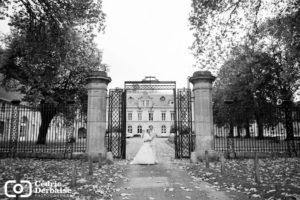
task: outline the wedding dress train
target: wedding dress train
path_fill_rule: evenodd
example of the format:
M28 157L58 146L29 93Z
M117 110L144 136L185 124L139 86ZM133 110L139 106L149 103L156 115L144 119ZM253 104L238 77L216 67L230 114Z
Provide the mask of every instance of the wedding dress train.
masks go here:
M152 139L150 135L148 134L144 134L143 138L144 142L137 153L133 160L130 164L146 164L144 165L151 164L156 164L157 162L157 161L156 157L155 152L152 145Z

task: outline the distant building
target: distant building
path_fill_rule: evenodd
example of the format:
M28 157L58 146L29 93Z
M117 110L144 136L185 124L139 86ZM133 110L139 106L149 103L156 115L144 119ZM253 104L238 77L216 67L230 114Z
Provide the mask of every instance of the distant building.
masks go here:
M9 134L10 127L11 123L11 109L10 105L11 101L17 99L21 99L23 95L16 91L10 90L8 90L2 87L0 87L0 141L5 140L6 140L10 137ZM20 135L24 135L26 130L23 128L28 124L26 123L27 119L26 116L21 116L19 120L20 121L20 125L19 129L20 131ZM0 73L0 81L2 81L3 77L2 73L1 75Z
M18 106L18 110L17 114L18 118L17 122L18 124L17 130L18 134L16 136L18 139L18 141L36 141L38 137L39 130L41 123L41 116L39 110L29 106L27 102L21 101L20 105ZM7 90L0 86L0 141L8 142L11 137L12 122L13 114L13 109L14 107L11 102L13 100L21 100L24 95L19 92L15 90ZM63 140L67 140L67 132L62 115L57 114L52 120L49 125L47 137L46 141L59 142ZM75 131L74 130L73 136L78 140L86 137L86 123L80 114L77 114L73 127ZM3 77L0 73L0 82ZM7 147L3 146L5 147L0 147L0 150Z
M129 90L127 91L126 122L127 129L126 132L127 134L140 135L148 129L152 129L154 133L158 136L165 137L169 136L171 128L174 123L175 118L174 107L174 97L172 91L166 91L156 90L150 89L152 90ZM145 83L150 80L144 79ZM157 79L154 81L158 81Z

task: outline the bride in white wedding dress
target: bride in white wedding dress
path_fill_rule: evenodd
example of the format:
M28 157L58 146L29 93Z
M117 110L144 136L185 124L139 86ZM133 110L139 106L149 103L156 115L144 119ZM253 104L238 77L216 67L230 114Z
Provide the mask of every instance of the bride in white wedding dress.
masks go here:
M147 132L143 134L143 140L144 142L137 153L133 160L130 164L157 164L157 161L154 148L152 142L154 138L155 137L151 135L150 130L147 130Z

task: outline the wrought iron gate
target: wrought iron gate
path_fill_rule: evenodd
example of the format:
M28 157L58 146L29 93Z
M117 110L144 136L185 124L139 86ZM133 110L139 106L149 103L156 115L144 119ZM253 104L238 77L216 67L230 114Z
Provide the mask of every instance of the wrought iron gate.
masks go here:
M108 127L106 135L106 142L107 150L111 152L115 158L125 159L126 155L126 90L120 89L109 89L108 120ZM195 143L195 137L192 130L192 106L191 89L178 89L176 93L176 89L173 89L175 102L174 101L175 121L175 127L176 131L174 140L175 146L175 158L189 158L192 151L194 151Z
M178 89L177 94L176 108L177 114L177 130L175 136L175 157L178 158L190 158L191 152L195 150L194 149L195 137L192 130L192 111L191 90L189 89Z
M126 91L123 91L123 89L113 89L109 90L109 96L108 119L108 129L106 133L106 142L107 150L111 152L115 158L118 158L125 159L126 155Z

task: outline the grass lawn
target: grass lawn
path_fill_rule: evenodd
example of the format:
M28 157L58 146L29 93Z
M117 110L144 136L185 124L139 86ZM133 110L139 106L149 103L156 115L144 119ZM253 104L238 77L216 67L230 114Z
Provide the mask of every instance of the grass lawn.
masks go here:
M221 170L220 163L210 163L210 169L205 168L205 163L195 164L179 162L178 164L182 167L187 170L190 175L195 179L199 179L211 183L216 189L226 191L228 192L235 191L241 192L245 194L250 198L254 197L264 199L293 199L297 200L300 199L300 158L278 158L274 159L270 158L259 159L259 172L260 182L259 184L255 182L253 167L254 165L253 159L247 159L225 160L225 175L221 175Z
M33 191L38 187L41 189L45 188L49 190L49 184L56 184L57 188L70 189L70 193L61 195L62 194L34 194L28 199L111 199L114 188L114 183L120 178L122 178L125 170L123 166L126 161L117 161L111 165L103 165L102 168L98 168L98 163L94 163L93 167L94 171L93 175L88 175L88 163L80 160L57 160L35 159L1 159L0 168L0 199L5 199L6 197L4 193L4 185L7 180L14 180L18 171L21 176L20 180L26 180L31 182L33 187ZM71 185L73 167L76 166L76 186ZM12 185L9 185L9 194L12 194ZM28 192L28 187L25 187L24 193ZM42 188L40 183L46 183ZM36 182L37 180L40 186L36 186Z

